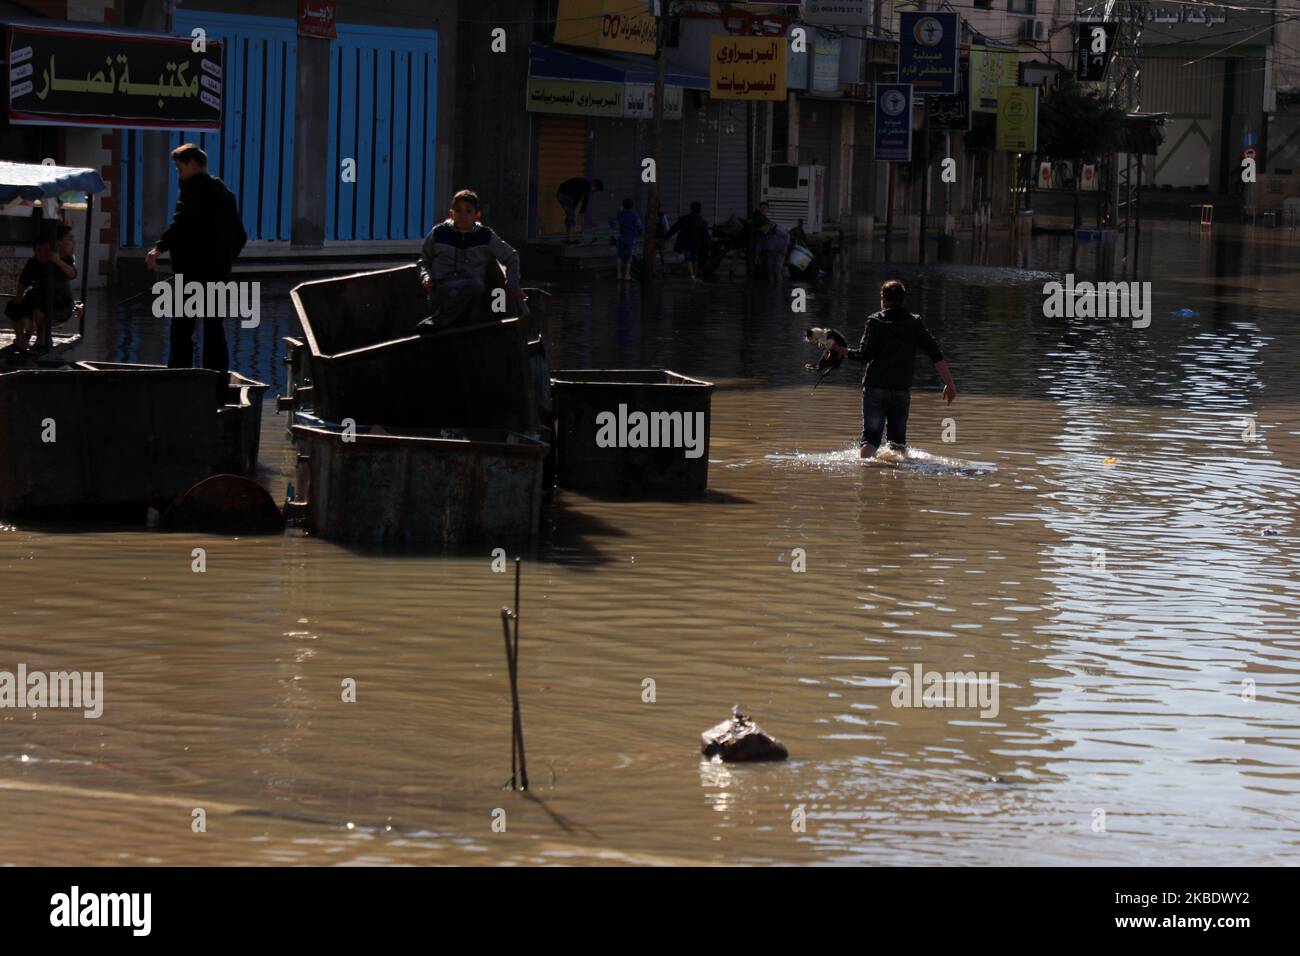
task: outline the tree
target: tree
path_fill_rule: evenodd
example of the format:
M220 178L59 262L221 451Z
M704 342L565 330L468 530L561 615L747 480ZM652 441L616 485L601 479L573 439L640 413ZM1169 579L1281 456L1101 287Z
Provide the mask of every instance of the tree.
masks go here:
M1039 119L1038 153L1057 160L1069 160L1075 164L1074 189L1074 228L1081 226L1080 198L1081 167L1088 160L1096 160L1117 147L1125 115L1123 110L1107 104L1102 94L1095 90L1087 90L1069 73L1061 73L1055 89L1050 91L1042 102Z

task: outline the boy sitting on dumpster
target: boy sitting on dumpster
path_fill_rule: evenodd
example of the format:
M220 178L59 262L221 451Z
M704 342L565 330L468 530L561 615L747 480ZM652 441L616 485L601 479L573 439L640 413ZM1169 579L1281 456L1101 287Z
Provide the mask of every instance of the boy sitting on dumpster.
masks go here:
M448 219L434 227L424 241L420 261L421 285L429 297L430 315L417 325L417 332L427 334L451 327L471 316L488 290L488 269L499 263L506 268L506 296L522 316L528 315L521 286L518 252L480 221L479 198L471 189L461 189L453 198Z

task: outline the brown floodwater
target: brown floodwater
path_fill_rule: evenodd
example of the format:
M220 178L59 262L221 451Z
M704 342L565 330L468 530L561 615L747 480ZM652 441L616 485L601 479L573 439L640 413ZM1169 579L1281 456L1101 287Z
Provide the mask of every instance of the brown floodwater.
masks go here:
M693 502L619 502L561 492L523 569L520 691L532 795L503 791L510 764L509 694L498 609L511 598L511 575L493 573L489 552L443 558L364 555L300 533L246 539L129 530L8 528L0 534L0 669L103 671L105 706L99 720L68 710L0 710L0 862L15 864L537 864L542 863L1249 864L1293 862L1300 839L1300 521L1300 328L1295 234L1191 235L1180 225L1146 230L1136 279L1152 281L1152 324L1044 317L1042 285L1069 270L1090 279L1104 260L1118 279L1133 266L1059 236L962 254L966 264L884 266L878 249L856 251L847 274L812 292L806 316L791 312L789 287L672 280L659 309L642 314L638 291L556 286L550 323L557 367L662 367L715 381L708 498ZM834 325L856 340L882 277L897 273L943 345L960 389L947 408L932 370L919 367L908 439L925 459L896 467L863 465L852 450L861 421L855 375L842 368L813 393L804 326ZM735 766L703 761L698 737L739 703L790 748L786 763ZM158 362L164 339L141 301L112 310L102 301L81 357ZM894 707L894 672L921 670L996 675L997 707ZM267 287L261 328L233 333L237 367L280 384L279 337L291 331L285 286ZM294 456L272 403L265 414L260 477L283 500ZM206 573L191 570L195 547L206 548ZM193 832L194 809L204 809L207 832Z

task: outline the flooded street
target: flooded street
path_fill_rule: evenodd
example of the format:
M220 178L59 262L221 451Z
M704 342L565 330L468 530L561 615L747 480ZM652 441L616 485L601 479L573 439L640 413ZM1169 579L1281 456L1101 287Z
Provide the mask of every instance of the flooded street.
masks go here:
M17 864L322 864L749 863L1233 865L1293 862L1300 842L1300 334L1297 242L1289 231L1200 235L1168 223L1144 230L1137 276L1152 283L1151 324L1043 317L1043 283L1096 277L1096 247L1040 235L1012 269L1009 246L960 253L962 264L885 266L860 247L843 275L810 295L807 315L791 312L789 286L670 279L658 314L642 315L639 289L551 286L552 369L662 367L714 382L708 497L700 502L612 502L558 490L540 547L523 564L520 689L532 795L509 793L510 704L498 609L512 599L510 575L493 573L489 553L452 558L367 556L302 534L244 539L127 530L7 529L0 535L0 669L103 671L103 717L62 710L0 710L0 860ZM858 367L848 363L814 391L804 327L836 326L856 345L882 279L897 275L942 346L957 383L957 402L945 407L934 371L918 367L908 440L932 461L896 468L856 460L861 417ZM739 703L790 749L789 762L740 766L703 762L698 737ZM927 671L997 674L997 709L894 706L892 673ZM283 388L281 336L295 332L284 284L266 287L262 327L232 333L232 367ZM165 335L140 298L94 328L77 357L161 362ZM260 478L282 502L295 457L272 401L264 417ZM191 571L193 548L206 548L206 573ZM356 681L356 703L340 699L347 678Z

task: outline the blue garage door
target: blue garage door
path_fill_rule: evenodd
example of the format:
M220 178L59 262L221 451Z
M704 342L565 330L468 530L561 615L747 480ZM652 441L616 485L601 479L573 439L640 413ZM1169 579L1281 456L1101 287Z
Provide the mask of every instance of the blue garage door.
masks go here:
M446 197L434 197L437 84L437 31L382 28L339 23L332 52L329 85L330 146L328 174L326 235L329 240L394 240L420 238L432 227L436 209L446 204ZM345 160L356 181L345 181Z

